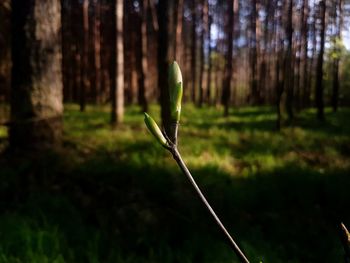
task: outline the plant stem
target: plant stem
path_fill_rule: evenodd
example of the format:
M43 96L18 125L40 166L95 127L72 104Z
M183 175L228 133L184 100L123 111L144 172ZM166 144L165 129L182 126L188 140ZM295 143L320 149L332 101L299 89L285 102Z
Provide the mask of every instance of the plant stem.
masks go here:
M345 262L348 263L350 262L350 234L348 230L344 224L342 222L341 224L341 239L345 254Z
M238 246L234 240L220 220L210 205L198 186L183 160L175 144L174 146L168 149L172 153L173 157L182 171L186 176L194 188L196 192L207 209L213 217L215 221L222 231L229 242L230 245L242 263L249 263L249 260L247 258Z

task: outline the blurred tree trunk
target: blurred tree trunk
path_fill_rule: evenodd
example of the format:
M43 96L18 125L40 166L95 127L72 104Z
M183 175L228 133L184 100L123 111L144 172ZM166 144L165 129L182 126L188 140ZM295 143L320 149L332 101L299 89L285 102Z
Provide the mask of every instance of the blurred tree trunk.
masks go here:
M10 144L10 148L38 148L57 145L61 142L62 128L62 115L63 111L62 96L61 49L61 0L12 0L12 56L13 62L12 75L13 77L11 95L11 124L9 132Z
M319 2L320 12L320 41L319 52L317 61L316 74L316 80L315 95L317 111L317 118L322 121L324 120L324 111L323 90L323 57L324 53L325 33L325 19L326 7L325 2L322 0Z
M293 0L289 0L288 5L287 16L287 20L285 29L285 33L287 37L287 48L286 52L285 71L284 76L285 78L284 83L285 81L286 95L286 109L288 116L288 120L292 121L294 117L293 106L293 97L294 93L293 74L294 70L293 65L293 20L292 22L293 14Z
M172 19L173 15L174 0L159 0L158 7L158 23L159 27L158 36L158 87L160 92L161 114L162 123L164 128L166 132L169 136L172 134L170 124L170 107L169 103L170 99L169 97L168 76L168 68L174 57L172 44L174 44L173 26L174 24Z
M126 1L124 8L124 33L123 31L124 46L129 48L124 48L124 75L125 83L124 81L125 97L125 104L132 104L136 102L136 98L140 100L139 96L135 96L135 87L133 84L133 77L134 65L135 57L140 57L138 65L139 66L138 70L141 71L141 62L142 64L141 57L141 50L137 50L140 56L136 56L135 41L135 36L137 33L135 29L136 26L141 26L139 22L140 18L135 15L133 1ZM138 48L141 49L141 45L138 45ZM138 101L140 105L142 104Z
M80 98L80 92L82 84L82 72L81 68L82 62L81 64L82 52L82 34L81 23L71 23L72 36L74 36L72 40L72 65L73 86L72 89L72 99L74 102L78 102ZM80 21L82 14L82 10L81 5L79 0L73 0L69 2L71 2L72 8L71 12L70 21L76 20Z
M89 88L90 84L89 75L88 77L89 55L89 0L83 0L82 8L83 12L83 42L82 63L82 80L80 88L79 100L80 104L80 110L81 112L85 111L86 101L86 93Z
M114 25L114 33L112 50L112 65L113 73L112 71L111 96L111 121L112 125L119 124L123 122L124 109L124 59L123 34L123 0L114 0L114 8L115 12Z
M208 63L207 82L207 92L206 97L208 105L210 105L212 104L211 97L212 97L211 93L212 85L211 86L212 78L211 80L212 74L212 66L213 68L212 62L212 58L211 53L212 55L211 36L211 32L212 16L211 16L209 11L210 6L208 2L208 32L207 36L208 48Z
M140 22L141 30L141 36L140 34L141 41L139 41L139 48L141 52L140 53L141 57L140 58L141 63L139 81L139 102L142 108L143 113L148 111L148 94L147 96L148 90L148 78L147 74L148 68L148 54L147 43L148 41L147 28L148 0L142 0L141 3L141 24Z
M0 4L0 20L1 18L0 27L0 85L0 102L4 101L8 103L10 98L11 76L11 30L10 15L11 13L10 0L3 0ZM1 120L1 115L0 118Z
M62 7L61 5L62 35L62 66L63 88L63 93L64 101L73 102L74 80L74 63L75 55L73 51L74 50L73 45L74 37L73 39L72 29L73 29L71 20L72 16L73 9L72 5L72 1L66 0L61 1Z
M101 88L99 96L101 103L105 103L111 99L112 75L113 70L112 68L112 60L114 61L116 57L112 57L112 51L114 47L115 43L114 39L115 37L115 24L113 19L110 18L115 16L114 3L112 2L102 1L100 2L101 10L100 21L101 25L100 30L100 38L101 50L100 54L101 60Z
M175 36L174 53L175 60L176 60L181 67L182 63L182 60L181 62L182 56L182 39L183 21L184 1L185 0L177 0L175 1L175 5L174 12L175 12L174 17L175 28L176 32Z
M258 5L257 0L253 0L251 6L252 9L250 17L251 21L251 25L250 54L250 59L251 75L250 79L251 91L251 101L254 106L258 103L258 77L257 58L258 54L257 33L258 12L257 3Z
M95 103L98 103L97 104L101 103L101 86L102 82L101 69L101 5L100 0L93 0L93 5L95 9L95 13L93 23L93 35L94 57L94 72L95 70L94 78L95 82L94 80L95 85L93 91L94 89L94 93Z
M149 0L149 8L151 13L151 17L153 29L154 31L158 32L159 29L158 20L156 6L156 0Z
M200 66L199 87L199 97L198 106L202 108L204 97L204 84L205 62L205 39L206 29L208 22L208 1L206 0L202 0L201 24L200 47Z
M219 64L218 59L216 59L215 68L215 95L214 102L216 107L218 107L220 104L222 99L220 95L220 86L222 85L222 81L220 77L221 73L220 65Z
M252 0L251 5L250 23L251 29L250 28L251 33L250 46L250 85L251 92L250 97L250 102L254 105L258 103L259 101L258 74L257 62L258 50L257 36L258 12L258 6L257 8L258 3L257 0Z
M301 111L301 87L300 83L301 79L302 61L302 56L303 46L302 48L303 42L302 29L303 25L304 15L303 7L302 6L300 17L299 25L301 34L296 38L296 45L295 66L295 73L296 71L295 78L295 83L294 87L295 91L294 97L295 95L294 101L294 105L297 112Z
M311 105L311 97L313 84L315 77L315 69L314 71L317 51L317 31L316 26L317 14L315 11L313 15L313 20L311 24L310 31L310 35L312 35L312 48L311 55L309 63L309 71L308 78L307 93L305 97L307 101L307 106L310 107Z
M192 102L195 103L196 101L196 91L197 73L197 69L196 71L197 65L197 55L196 57L197 51L196 49L197 45L197 35L196 31L197 23L197 16L196 12L197 6L197 1L195 0L191 0L192 2L192 29L191 51L191 65L192 85Z
M267 87L266 83L268 78L268 55L269 33L269 19L271 19L270 11L271 7L271 1L267 1L265 8L266 16L265 14L263 33L263 39L262 43L260 64L259 91L260 96L259 97L259 104L264 103L265 100L266 102L267 96Z
M231 84L233 65L232 60L234 59L232 58L233 52L233 32L234 24L233 26L234 18L234 0L230 0L228 3L228 18L226 27L227 45L227 51L225 61L225 65L223 81L222 101L224 108L224 116L227 117L229 113L229 107L231 92Z
M282 8L278 8L279 2L280 0L276 0L276 8L275 12L276 24L274 29L275 41L276 64L275 65L275 79L276 101L276 107L277 115L276 126L277 130L280 130L282 121L281 110L281 104L282 96L284 92L285 78L284 76L285 72L286 56L284 48L284 42L281 30L283 18L282 15Z
M281 73L283 72L280 68L282 67L283 63L280 62L284 61L280 58L283 57L283 51L282 44L279 44L278 50L277 53L278 55L277 60L275 66L275 70L276 78L275 82L276 96L276 105L277 115L276 126L277 130L280 130L281 126L282 119L281 112L281 102L282 96L284 89L284 80L283 75L281 78Z
M302 42L301 42L303 57L303 70L301 82L301 92L302 90L301 98L302 96L301 103L301 107L303 108L307 106L308 106L308 101L307 97L309 94L308 87L308 77L309 73L308 68L308 60L309 62L308 55L308 17L309 13L308 0L303 0L302 13L303 11L302 19L301 34Z
M334 18L336 22L336 32L334 42L334 51L333 70L332 75L333 73L332 94L332 107L334 112L337 112L338 108L339 86L339 68L340 56L341 56L339 47L339 43L341 43L341 34L343 23L343 15L342 10L343 0L338 0L338 1L337 5L333 8L335 8L335 18Z

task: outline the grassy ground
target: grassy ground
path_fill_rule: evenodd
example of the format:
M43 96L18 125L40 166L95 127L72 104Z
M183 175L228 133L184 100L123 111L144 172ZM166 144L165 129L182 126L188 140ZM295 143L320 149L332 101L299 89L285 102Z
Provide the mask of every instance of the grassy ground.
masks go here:
M156 143L146 129L139 109L135 107L127 108L125 124L114 130L108 125L109 115L107 110L89 106L86 113L80 113L75 105L66 105L65 115L64 146L60 151L51 153L13 156L3 153L0 160L0 262L141 262L209 262L213 263L237 262L203 207L167 152ZM338 236L338 226L341 221L350 226L349 194L350 182L350 109L343 109L337 114L327 111L324 125L317 122L313 111L303 111L292 126L284 128L279 132L275 132L275 114L271 108L245 108L234 110L226 120L217 109L204 108L199 110L187 104L184 108L180 134L179 147L184 159L211 203L252 262L339 262L343 262L343 252ZM3 149L6 144L6 131L0 128L0 139ZM159 109L153 105L150 112L154 116L159 116Z

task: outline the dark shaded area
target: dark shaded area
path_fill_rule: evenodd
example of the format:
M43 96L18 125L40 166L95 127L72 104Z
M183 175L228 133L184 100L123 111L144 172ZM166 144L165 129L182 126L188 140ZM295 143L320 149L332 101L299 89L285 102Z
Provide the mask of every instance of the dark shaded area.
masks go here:
M210 262L215 259L224 261L230 259L230 250L221 242L221 237L187 184L177 171L170 171L162 167L138 167L133 164L118 163L117 159L99 152L97 156L92 157L80 166L69 169L62 159L68 158L56 154L31 160L7 159L5 168L2 162L2 179L1 200L8 200L0 206L3 212L1 228L3 241L7 240L11 241L4 252L26 260L25 254L26 244L21 244L25 238L22 234L16 237L15 227L8 222L12 217L28 227L34 232L38 229L57 232L58 239L45 243L49 251L55 252L50 242L60 242L60 251L67 262L88 262L90 252L102 262L113 262L118 254L123 257L134 256L147 262L152 259L158 262L177 262L176 257L182 254L193 262ZM337 229L340 221L348 222L350 218L348 210L348 187L350 180L347 171L335 171L330 174L324 175L291 164L270 173L258 174L253 178L233 178L228 174L220 172L216 166L207 166L193 172L219 214L232 232L240 238L243 247L251 258L257 258L261 255L276 262L291 260L301 262L340 262L342 254L340 243L337 236ZM96 245L96 251L88 251L91 245ZM169 261L164 254L169 249ZM18 243L14 242L13 238L19 238Z

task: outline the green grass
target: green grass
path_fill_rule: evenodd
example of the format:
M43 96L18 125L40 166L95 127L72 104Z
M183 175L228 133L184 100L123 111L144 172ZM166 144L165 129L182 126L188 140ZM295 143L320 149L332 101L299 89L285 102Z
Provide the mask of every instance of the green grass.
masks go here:
M4 153L0 160L0 262L165 262L237 262L235 257L223 241L222 237L170 156L150 135L143 122L143 116L138 107L126 108L125 124L115 129L110 128L108 108L88 106L86 113L80 113L76 105L66 105L64 120L64 148L56 152L27 156L11 156ZM342 262L343 258L342 249L338 236L338 226L341 221L350 226L349 194L350 182L350 109L342 109L336 114L326 109L326 123L318 123L313 110L302 111L292 126L283 128L280 132L275 131L275 115L273 109L267 107L235 109L228 118L223 118L219 109L207 108L198 109L190 105L185 105L181 122L179 148L192 173L223 221L238 241L252 262ZM7 130L0 129L1 145L6 145ZM152 105L150 112L152 116L159 117L159 108Z

